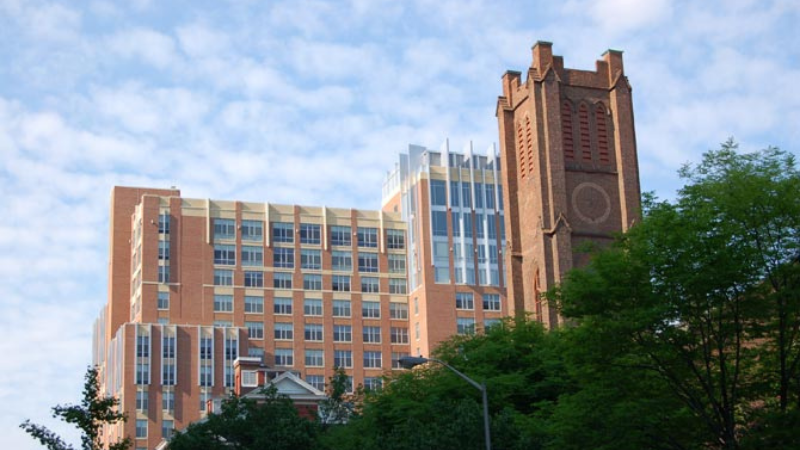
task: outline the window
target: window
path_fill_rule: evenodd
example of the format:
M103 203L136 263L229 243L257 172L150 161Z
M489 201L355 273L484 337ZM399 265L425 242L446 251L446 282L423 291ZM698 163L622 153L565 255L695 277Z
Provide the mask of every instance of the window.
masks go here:
M475 208L482 208L484 207L483 203L483 192L484 192L482 183L474 183L475 193Z
M311 349L305 349L305 366L310 367L324 367L324 354L323 350Z
M334 325L334 329L333 338L334 342L352 342L352 327L349 325Z
M493 240L497 240L497 226L495 216L494 214L487 214L487 234L489 239Z
M363 355L363 363L364 368L381 368L381 356L382 356L380 351L365 351Z
M168 234L170 233L170 216L167 214L160 214L159 217L158 227L159 229L159 233Z
M414 313L416 316L419 312L418 298L416 296L413 300L414 312Z
M148 424L148 419L136 419L135 435L137 439L142 439L147 438Z
M379 293L379 279L376 277L361 277L361 291L365 293Z
M162 367L162 385L167 386L175 385L176 381L175 382L176 372L176 366L173 364L169 364L165 363Z
M499 294L483 294L483 309L489 311L500 311L501 307Z
M245 326L248 330L249 339L264 339L264 327L263 322L245 322Z
M294 268L294 249L290 248L275 248L273 256L273 266L279 268Z
M161 260L168 261L170 252L170 241L158 241L159 246L158 251L158 259Z
M157 308L160 310L168 310L169 308L169 298L170 300L169 292L158 292Z
M458 292L456 294L456 309L469 310L474 309L474 298L472 293Z
M200 344L199 348L200 354L200 360L209 360L213 358L213 339L209 337L200 337Z
M348 300L333 300L333 317L351 317L351 302Z
M364 377L364 386L365 390L370 391L376 391L382 389L382 379L379 377Z
M293 223L285 223L277 222L272 224L273 228L273 241L277 243L293 243L294 241Z
M275 350L275 365L280 366L293 366L293 349L279 349L281 348Z
M225 328L229 328L233 326L233 322L229 320L214 320L213 323L213 327Z
M147 412L149 403L148 400L149 398L148 391L143 388L137 388L136 395L136 410L141 411Z
M466 238L473 238L472 216L469 212L463 214L463 218L464 236Z
M214 241L222 239L233 240L235 239L235 221L232 219L225 219L216 218L214 221Z
M351 277L348 275L332 275L332 290L336 292L349 292L351 289Z
M175 404L175 395L174 391L170 390L164 390L162 393L162 409L168 411L173 411Z
M403 230L391 229L386 229L387 237L387 247L390 249L405 249L405 233Z
M362 227L358 227L357 235L358 239L358 246L366 248L378 248L378 228Z
M149 336L141 334L137 336L137 357L142 358L148 358L150 350L150 340Z
M309 270L320 270L322 265L321 260L321 251L313 249L301 249L301 268Z
M482 239L486 237L485 232L484 222L484 218L483 214L476 213L475 230L477 239Z
M475 322L473 318L463 318L459 317L457 320L457 333L462 335L469 334L473 334L475 330Z
M389 294L406 294L407 290L407 282L405 278L389 278Z
M446 190L445 181L439 180L430 180L430 189L431 205L436 206L446 206Z
M241 226L242 240L247 241L263 241L263 222L259 221L249 220L243 220Z
M255 371L242 371L242 387L255 387L258 385L257 372Z
M432 228L432 232L434 236L438 236L447 237L448 233L447 232L447 212L443 211L432 211L431 214Z
M208 407L208 401L211 400L212 396L210 391L201 389L200 396L199 406L199 410L202 412L206 412Z
M214 264L223 265L236 265L236 249L235 245L229 245L215 244L214 249Z
M274 300L274 311L273 309L274 314L283 315L292 315L292 298L280 297L276 297Z
M199 369L199 378L200 386L213 386L213 371L211 365L202 365Z
M300 238L301 244L310 244L319 245L321 241L321 229L320 225L316 224L310 224L300 223Z
M263 360L264 352L263 348L251 346L249 347L248 348L248 356L250 357L254 357L259 358Z
M304 333L304 339L307 341L323 341L323 324L305 324Z
M332 271L341 271L352 272L352 253L348 251L332 251Z
M174 358L176 351L176 340L175 336L162 336L162 358Z
M325 388L325 380L324 376L318 375L309 375L306 377L306 381L315 388L320 391L324 392Z
M405 303L390 303L390 318L393 319L408 320L408 305Z
M494 185L490 184L486 184L484 187L486 199L485 209L494 209L495 205Z
M419 340L420 338L420 326L419 322L415 322L414 327L415 325L415 336L416 340Z
M389 272L395 274L405 274L406 270L406 259L405 255L399 254L388 254L388 260Z
M263 287L264 283L263 272L257 271L244 271L244 287Z
M451 206L458 206L460 205L459 196L458 181L451 181L450 184L450 198Z
M318 274L303 274L303 288L306 290L322 290L322 276Z
M403 369L403 368L400 363L401 358L409 356L409 354L405 352L392 352L391 359L392 357L392 368L395 369Z
M408 344L409 340L408 329L404 327L391 327L391 343L396 344Z
M358 264L359 272L370 273L376 273L379 271L378 260L378 253L361 253L361 251L358 255Z
M362 335L364 343L381 343L381 327L377 326L364 326Z
M461 227L462 213L455 211L451 211L451 217L452 231L453 237L457 237L461 236Z
M467 208L471 208L471 188L469 182L461 182L461 195L462 207Z
M292 274L290 273L277 272L272 275L274 276L273 283L273 287L277 289L292 289Z
M304 314L307 316L321 316L323 313L323 304L321 299L304 299Z
M293 323L283 323L279 322L275 323L274 334L274 339L279 340L293 340Z
M264 312L264 301L263 297L255 296L245 296L244 301L244 312L247 313L259 314Z
M169 274L170 276L169 266L159 266L158 269L158 282L161 283L169 283Z
M331 245L336 246L351 246L352 244L351 238L352 232L350 226L331 226Z
M263 252L263 248L259 246L242 246L242 266L264 266Z
M214 269L214 285L219 286L233 286L233 270L218 269Z
M380 303L378 302L364 301L362 304L362 318L380 318Z
M487 330L492 327L499 325L502 321L499 319L493 318L495 319L485 319L484 322L484 330Z
M233 312L233 295L214 295L214 312Z
M352 368L352 351L348 350L334 350L334 368Z

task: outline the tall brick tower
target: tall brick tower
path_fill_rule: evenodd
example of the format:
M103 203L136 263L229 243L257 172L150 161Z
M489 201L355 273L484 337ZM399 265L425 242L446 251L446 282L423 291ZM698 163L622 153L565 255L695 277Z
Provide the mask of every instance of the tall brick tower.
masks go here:
M601 244L610 242L615 232L626 231L639 217L640 193L631 90L623 69L622 52L609 49L596 64L596 71L565 69L562 57L552 55L552 43L539 41L532 48L533 61L523 84L520 72L509 71L502 77L503 93L497 104L502 167L507 237L508 300L517 312L529 312L549 327L556 326L561 320L557 310L539 295L562 279L567 271L586 262L586 255L579 251L581 244L590 240Z

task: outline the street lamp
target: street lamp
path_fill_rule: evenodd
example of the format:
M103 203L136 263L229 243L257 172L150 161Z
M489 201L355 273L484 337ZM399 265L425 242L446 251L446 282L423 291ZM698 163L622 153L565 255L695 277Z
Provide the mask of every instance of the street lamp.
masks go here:
M399 364L405 368L410 369L416 366L430 362L434 362L442 365L456 374L481 392L482 396L484 423L485 445L486 450L491 450L490 427L488 407L488 400L486 387L485 383L478 383L453 367L441 360L433 358L407 356L399 358Z

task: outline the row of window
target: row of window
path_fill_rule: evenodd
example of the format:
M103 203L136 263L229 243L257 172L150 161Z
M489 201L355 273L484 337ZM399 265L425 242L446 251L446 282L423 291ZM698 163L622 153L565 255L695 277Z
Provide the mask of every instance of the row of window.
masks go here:
M259 246L241 246L241 266L264 266L264 249ZM214 244L214 265L236 265L236 245ZM280 268L295 268L296 258L295 249L291 248L278 247L273 249L273 267ZM322 270L322 255L321 250L313 249L300 249L300 268L307 270ZM372 273L379 272L379 257L377 253L367 252L358 252L357 257L358 272ZM331 255L331 269L335 271L346 271L351 272L353 268L353 256L351 252L334 250ZM388 254L389 269L390 273L405 273L405 254Z
M331 278L331 290L338 292L352 292L351 276L334 274ZM273 289L293 289L293 274L285 272L274 272L273 277ZM376 277L369 277L361 276L360 281L360 291L364 293L380 293L380 279ZM260 271L244 271L244 287L264 287L264 274ZM214 286L233 286L233 270L217 269L214 272ZM322 274L303 274L303 290L322 290ZM389 278L389 294L405 294L407 290L407 280L403 278Z
M495 209L495 190L493 184L473 183L466 182L450 181L450 204L447 203L447 183L443 180L430 180L431 204L434 206L445 206L471 208L474 202L474 208ZM501 187L498 185L498 195L499 199L498 210L503 210ZM472 191L472 187L474 187L474 197Z
M450 215L452 226L452 233L453 237L458 237L463 236L468 239L472 238L496 240L498 236L498 228L495 214L488 214L484 215L479 213L475 214L474 227L473 231L473 219L471 213L463 213L456 211L451 211ZM447 211L433 210L431 213L431 220L432 232L434 236L448 237ZM502 223L500 224L501 240L505 239L503 231L504 229ZM503 220L502 215L500 220Z
M264 298L259 296L244 296L244 313L260 314L264 312ZM285 297L276 297L273 301L273 313L277 315L293 315L293 299ZM319 299L304 299L303 312L305 316L323 316L323 301ZM215 295L214 300L214 312L233 312L233 295ZM351 317L351 302L347 300L333 300L332 305L332 317ZM362 305L362 318L381 318L380 302L364 301ZM408 318L408 305L404 303L389 303L390 319L404 320ZM499 309L499 297L498 299L498 311Z
M301 244L317 245L321 243L322 230L319 224L300 223L297 230ZM241 220L241 236L243 241L262 241L264 234L264 222L255 220ZM272 241L279 243L294 243L295 237L294 223L285 222L272 222ZM214 240L234 240L236 236L236 223L234 219L214 219ZM378 228L366 227L357 227L356 238L358 247L371 248L378 248ZM353 233L350 226L330 226L330 240L332 246L351 246ZM386 229L387 247L391 249L405 249L405 234L403 230Z
M456 309L465 310L474 310L474 295L470 292L457 292L455 297ZM482 295L483 301L483 310L488 311L500 311L501 307L500 294L492 294L486 293Z
M303 337L305 341L320 342L324 340L324 328L322 324L304 324ZM294 325L290 323L279 322L274 324L274 334L273 336L275 340L294 340ZM348 343L353 341L352 330L352 325L333 325L333 342L337 342ZM381 326L365 326L362 330L362 341L365 343L382 343ZM392 344L408 344L408 329L404 327L391 327L390 334L390 340ZM247 327L250 339L264 339L264 322L245 322L245 326Z

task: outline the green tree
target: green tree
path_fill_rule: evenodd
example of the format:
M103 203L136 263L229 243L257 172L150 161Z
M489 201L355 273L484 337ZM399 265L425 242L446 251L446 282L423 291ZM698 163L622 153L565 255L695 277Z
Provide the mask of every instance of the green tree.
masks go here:
M52 408L53 417L58 418L77 427L81 432L81 449L86 450L99 450L104 448L100 441L100 434L104 425L112 425L126 420L125 414L117 412L118 400L110 396L101 396L98 378L98 372L96 367L89 367L86 372L82 399L80 405L58 405ZM72 446L64 442L60 436L43 426L32 423L28 419L19 426L49 450L73 450ZM130 439L126 438L108 445L109 450L126 450L131 444Z
M177 432L169 442L169 450L191 450L200 448L209 450L234 448L244 450L285 450L317 448L318 424L314 421L301 417L290 399L279 394L274 386L262 391L262 396L258 398L245 398L232 396L222 401L221 412L209 414L205 420L190 424L185 430Z
M750 154L739 154L735 143L728 141L719 150L706 153L700 165L684 167L679 174L688 182L673 203L646 197L643 221L610 248L594 256L588 268L571 272L559 291L553 294L560 302L563 313L593 337L593 344L603 348L603 357L631 371L653 376L656 392L666 390L704 426L703 445L728 449L739 448L743 436L758 429L759 417L775 408L785 413L790 407L790 396L799 396L798 375L800 312L798 301L799 266L796 259L800 245L800 180L793 156L773 148Z

